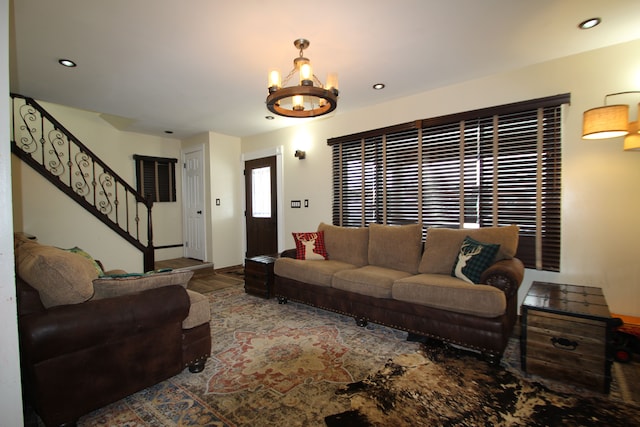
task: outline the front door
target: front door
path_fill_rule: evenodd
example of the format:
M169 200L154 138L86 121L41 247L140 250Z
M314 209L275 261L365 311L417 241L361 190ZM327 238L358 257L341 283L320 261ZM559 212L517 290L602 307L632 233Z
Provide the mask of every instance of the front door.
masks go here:
M183 194L184 224L184 257L204 261L205 259L205 230L204 201L204 153L202 149L184 153L184 165L183 174L184 190Z
M278 250L277 227L277 203L276 166L276 156L245 161L246 227L246 234L247 238L246 247L246 257L252 257L258 255L276 254Z

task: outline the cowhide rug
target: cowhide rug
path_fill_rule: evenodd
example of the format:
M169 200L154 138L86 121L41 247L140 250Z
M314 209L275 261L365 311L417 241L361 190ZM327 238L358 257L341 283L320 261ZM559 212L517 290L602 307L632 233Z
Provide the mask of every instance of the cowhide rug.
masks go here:
M503 367L490 365L469 353L451 347L427 345L422 352L400 356L388 361L382 369L368 376L363 380L349 384L335 393L351 396L351 410L324 418L328 427L401 426L640 426L640 408L588 392L577 394L554 391L541 384L513 374Z

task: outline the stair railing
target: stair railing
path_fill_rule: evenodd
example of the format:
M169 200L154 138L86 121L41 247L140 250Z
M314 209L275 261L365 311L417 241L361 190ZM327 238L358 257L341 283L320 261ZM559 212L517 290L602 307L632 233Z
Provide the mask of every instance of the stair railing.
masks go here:
M11 94L12 102L12 152L119 235L143 253L145 271L154 270L154 255L152 221L152 213L153 201L147 199L117 174L33 99L16 94Z

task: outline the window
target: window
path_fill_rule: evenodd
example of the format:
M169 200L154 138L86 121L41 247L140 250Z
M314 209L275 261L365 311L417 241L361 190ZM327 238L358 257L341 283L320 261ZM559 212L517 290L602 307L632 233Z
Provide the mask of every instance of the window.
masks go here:
M560 271L561 118L562 104L570 102L570 94L555 96L419 121L328 140L333 150L333 224L347 226L365 226L371 223L398 224L421 222L426 227L472 228L516 224L520 226L520 238L517 256L530 268L554 271Z
M175 167L178 159L143 156L141 155L133 155L136 166L136 179L138 192L148 199L150 199L154 202L176 202Z
M272 186L271 181L271 168L267 166L265 167L255 168L251 170L252 198L252 216L255 218L271 218L272 214L271 209L272 205L271 198L271 190Z

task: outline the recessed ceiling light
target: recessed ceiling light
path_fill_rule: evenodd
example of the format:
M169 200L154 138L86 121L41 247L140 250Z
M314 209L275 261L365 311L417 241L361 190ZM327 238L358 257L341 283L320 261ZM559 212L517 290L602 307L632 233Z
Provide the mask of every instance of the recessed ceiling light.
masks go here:
M274 120L275 117L271 115L267 115L266 117L265 115L265 119L270 120Z
M385 88L385 84L381 83L377 83L372 86L374 90L380 90Z
M76 67L77 65L74 61L67 59L59 59L58 63L66 67Z
M579 24L578 27L579 28L584 30L593 28L601 23L601 18L591 18L584 21Z

